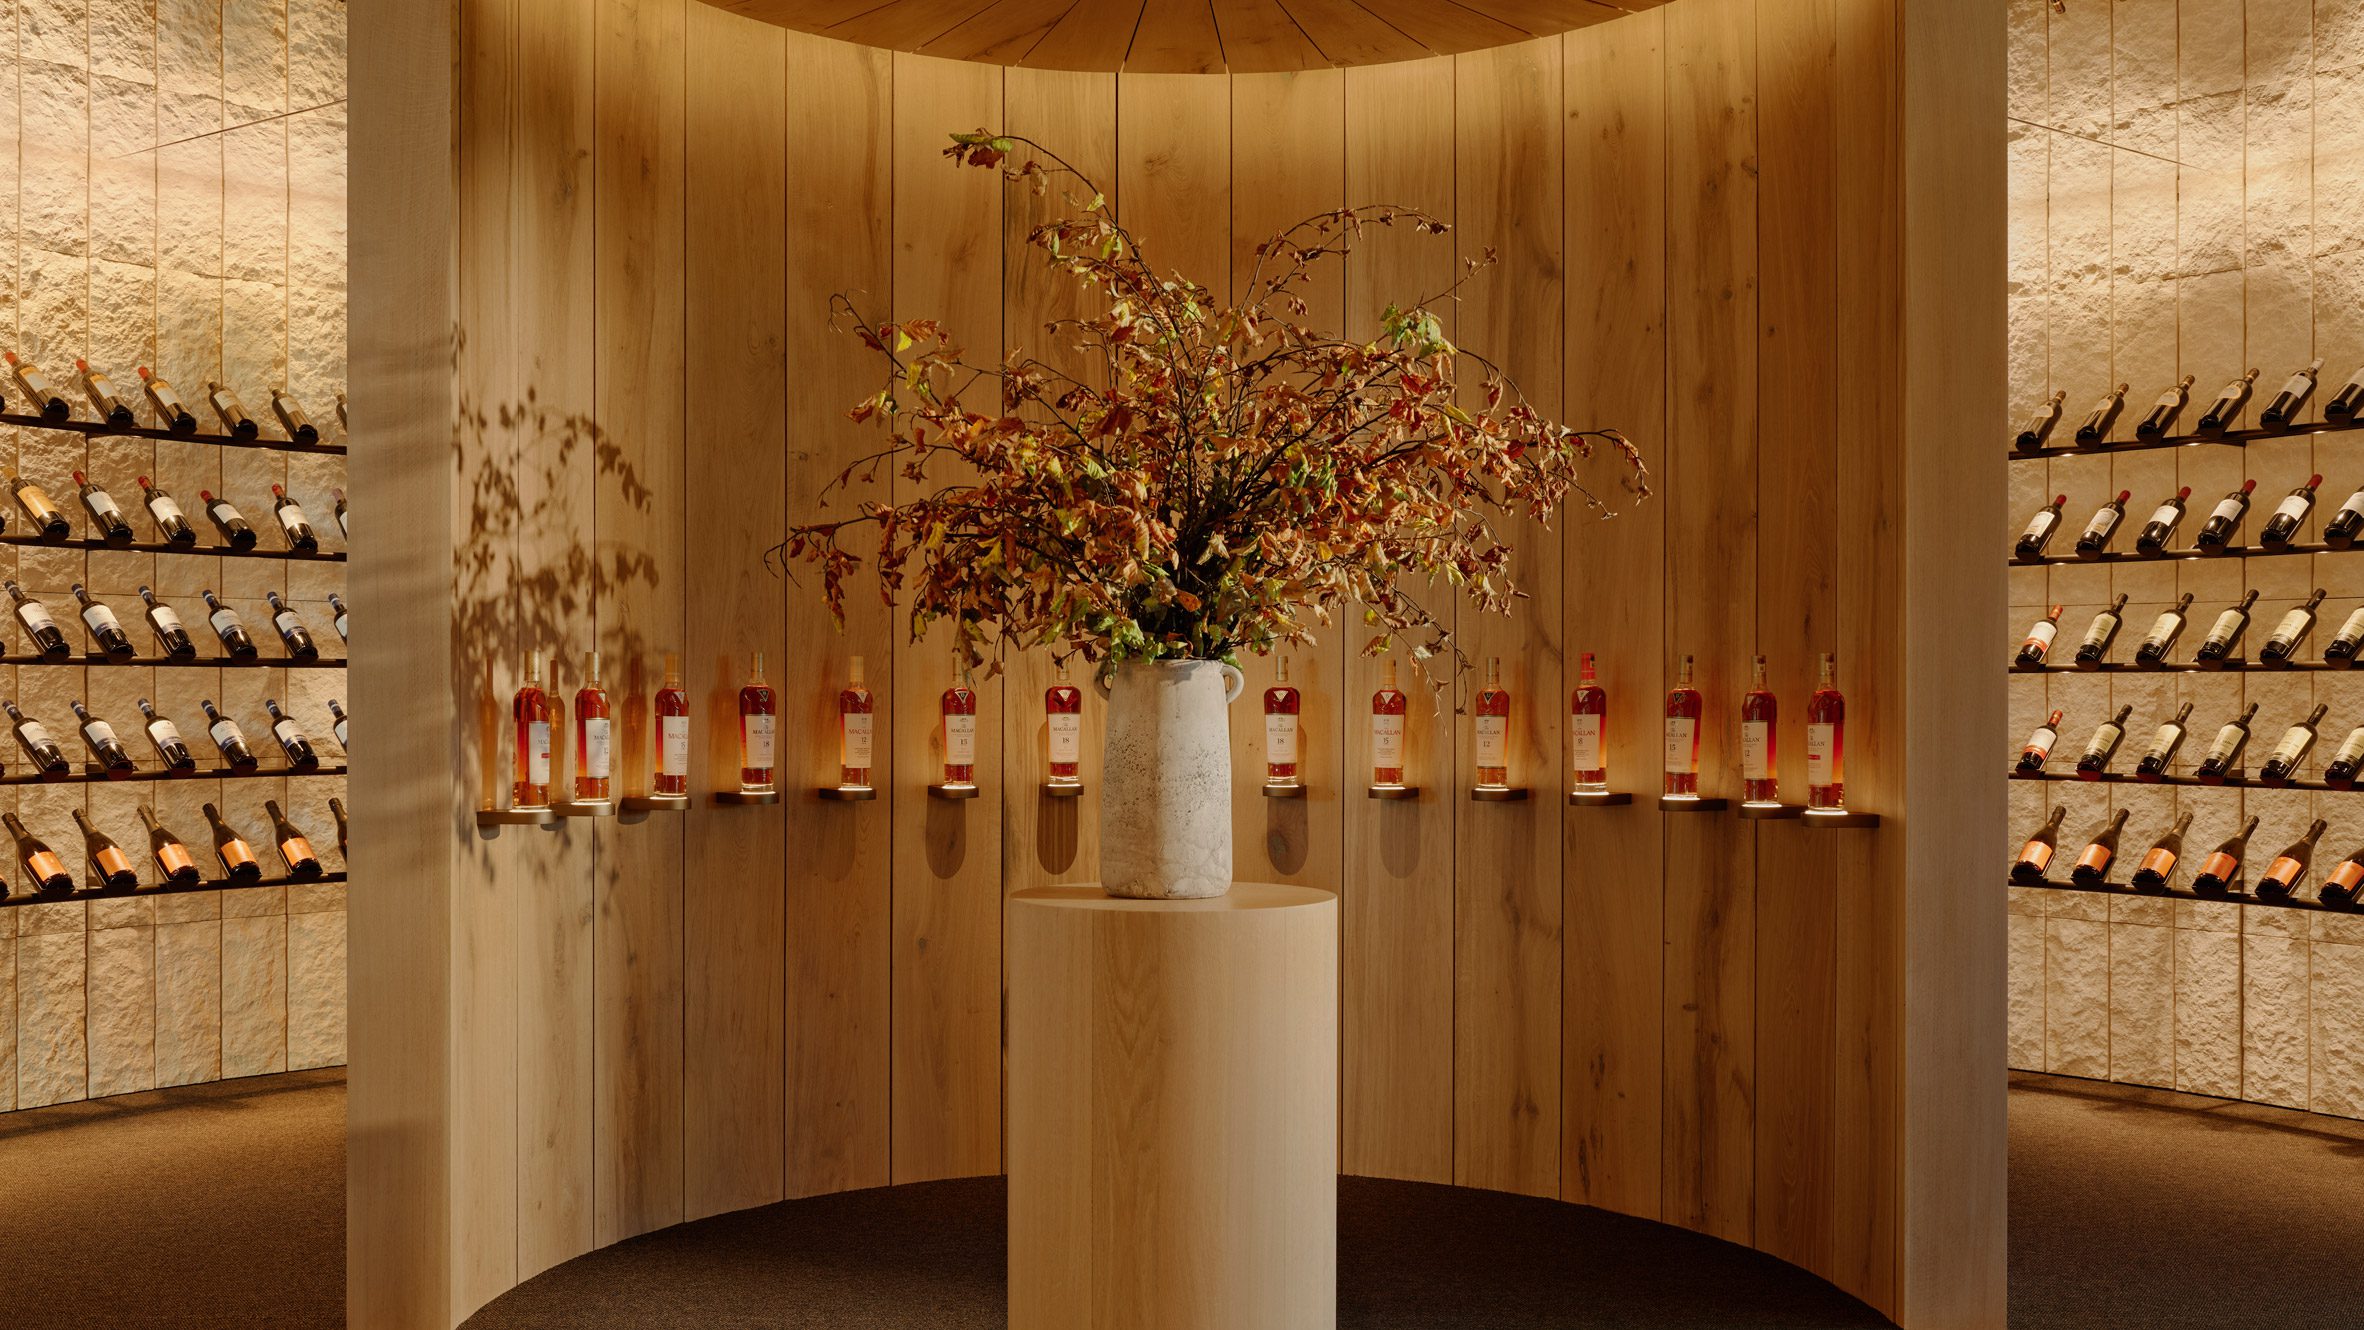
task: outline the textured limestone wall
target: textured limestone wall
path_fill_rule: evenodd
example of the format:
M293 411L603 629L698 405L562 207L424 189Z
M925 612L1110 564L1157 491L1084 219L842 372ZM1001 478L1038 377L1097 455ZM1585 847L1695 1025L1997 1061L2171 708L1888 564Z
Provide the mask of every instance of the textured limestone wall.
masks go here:
M2015 418L2065 388L2063 436L2110 385L2132 383L2122 436L2159 392L2184 374L2196 375L2190 421L2223 383L2255 365L2265 394L2311 357L2325 357L2326 393L2364 362L2364 0L2068 0L2062 14L2044 0L2012 0L2011 388ZM2010 889L2010 1062L2015 1067L2154 1085L2364 1117L2364 921L2234 905L2132 900ZM2255 674L2013 677L2013 733L2024 737L2052 707L2067 711L2057 767L2121 704L2134 707L2123 764L2131 766L2157 725L2186 700L2195 704L2185 767L2223 722L2256 701L2257 756L2318 701L2329 706L2317 761L2364 717L2364 677ZM2229 562L2012 570L2014 616L2024 624L2059 602L2068 646L2115 594L2129 596L2121 655L2182 592L2195 596L2183 657L2216 613L2254 587L2261 633L2318 586L2332 628L2364 600L2364 553ZM2131 490L2130 523L2181 484L2194 488L2194 527L2221 494L2254 477L2264 511L2314 470L2325 474L2322 517L2364 483L2364 434L2227 449L2212 447L2012 465L2012 536L2051 495L2066 493L2071 532L2120 489ZM2205 850L2250 814L2262 819L2252 849L2266 857L2319 816L2329 819L2325 864L2364 844L2364 795L2174 790L2026 783L2012 786L2012 850L2058 801L2069 805L2064 839L2087 837L2116 806L2131 809L2124 842L2136 854L2185 808L2196 812L2189 839Z
M261 415L271 386L284 383L333 434L333 393L345 386L344 5L337 0L0 0L0 343L56 369L83 355L132 385L135 365L156 365L196 407L206 378L223 377ZM0 1109L344 1061L345 889L341 884L87 905L79 903L0 910ZM77 749L69 703L77 697L136 737L136 699L147 696L202 744L198 700L211 697L266 745L265 697L285 704L331 761L340 759L325 702L342 694L342 671L215 671L0 667L0 689ZM0 459L71 504L70 471L82 467L132 507L139 473L154 474L193 511L199 488L224 493L258 523L269 522L269 485L285 483L336 547L330 488L342 483L342 460L115 441L29 430L0 430ZM133 623L142 583L188 610L211 587L268 638L267 589L295 600L328 654L341 652L323 597L341 582L341 567L2 547L0 566L72 625L70 585L79 579ZM151 796L167 825L200 846L207 800L256 838L266 831L261 801L276 797L338 869L329 799L339 778L0 790L35 831L78 860L77 806L137 856L146 843L135 809Z

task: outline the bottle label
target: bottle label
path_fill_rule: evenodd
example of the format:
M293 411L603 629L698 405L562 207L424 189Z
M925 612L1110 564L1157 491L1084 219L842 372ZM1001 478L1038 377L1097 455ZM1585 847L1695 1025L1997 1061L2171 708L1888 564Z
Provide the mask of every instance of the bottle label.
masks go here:
M1761 721L1745 721L1742 726L1741 741L1743 778L1749 780L1763 780L1771 778L1769 755L1771 744L1771 724Z
M2110 847L2094 844L2087 847L2080 856L2076 866L2079 870L2088 871L2097 874L2105 873L2114 853Z
M2104 540L2116 528L2120 515L2116 509L2106 507L2095 515L2084 530L2082 540Z
M293 635L301 626L299 617L293 609L284 610L274 617L275 628L283 637Z
M18 606L18 615L29 633L38 634L55 628L55 621L46 608L36 603L29 602Z
M1474 763L1480 767L1504 767L1507 763L1507 717L1479 715L1475 719L1474 742Z
M2221 851L2211 853L2203 862L2198 875L2229 884L2238 871L2240 860L2234 856Z
M2118 616L2104 610L2095 620L2084 637L2082 646L2086 648L2101 648L2115 635L2119 622Z
M2233 498L2227 498L2219 503L2212 512L2211 521L2222 521L2229 522L2237 520L2245 511L2246 505L2244 501Z
M2303 632L2311 620L2311 613L2303 609L2293 609L2284 615L2272 636L2272 640L2287 647L2294 644L2299 634Z
M94 719L83 725L84 736L93 748L102 750L109 746L117 743L117 737L110 724L102 720Z
M2040 540L2050 532L2057 520L2057 514L2047 509L2037 514L2031 521L2023 534L2022 541L2033 541Z
M2220 614L2205 640L2211 645L2221 646L2229 643L2245 622L2245 613L2237 609L2228 609Z
M43 849L27 857L26 863L30 874L36 881L44 882L66 875L67 871L61 858L53 851Z
M2364 641L2364 609L2357 609L2345 620L2335 637L2335 642L2346 644L2350 652L2359 641Z
M2122 728L2113 722L2103 722L2097 729L2089 746L2088 757L2104 759L2113 754L2122 738Z
M660 718L660 774L668 776L686 776L688 771L689 751L689 718L685 716L665 716Z
M282 527L292 539L305 534L308 524L300 507L291 502L280 507L278 513Z
M339 635L341 640L349 640L348 627L347 628L348 618L347 613L341 612L335 615L334 626Z
M2304 518L2311 506L2311 499L2300 495L2293 495L2286 498L2276 509L2276 516L2289 519L2295 522Z
M760 770L769 769L774 765L775 749L776 716L756 714L743 716L743 725L746 767ZM973 716L971 720L971 751L973 755Z
M1080 760L1081 735L1081 716L1074 713L1050 713L1047 718L1049 761L1059 764L1074 764Z
M873 765L874 714L868 713L843 713L841 717L841 765L848 768L867 769Z
M2334 521L2364 518L2364 489L2360 489L2350 497L2335 516Z
M176 612L167 606L157 605L149 611L152 623L161 636L183 631L183 625Z
M2037 840L2032 840L2023 848L2019 860L2040 875L2050 864L2055 848L2050 844Z
M2150 525L2164 527L2172 527L2181 515L2179 510L2174 504L2163 504L2151 514Z
M209 622L216 633L226 637L234 630L242 627L240 620L233 610L225 606L209 615Z
M2168 645L2181 626L2181 617L2178 612L2170 611L2163 613L2155 620L2145 643L2162 650Z
M2303 865L2292 856L2284 855L2276 858L2271 864L2265 875L2266 879L2289 886L2294 885L2303 871Z
M2034 625L2023 645L2048 649L2057 637L2058 627L2056 622L2049 620L2043 620Z
M216 501L212 510L214 517L223 525L227 526L243 520L242 515L231 505L223 501Z
M2294 765L2311 742L2313 735L2303 728L2294 727L2277 745L2270 757L2269 761L2282 766Z
M20 724L19 731L20 740L28 749L37 751L47 749L53 745L53 739L39 722L28 719Z
M149 508L161 526L170 526L185 519L184 514L174 499L161 495L157 495L149 500Z
M2138 873L2164 879L2168 878L2172 873L2178 857L2174 851L2155 846L2145 854L2138 867Z
M2246 737L2246 731L2235 725L2229 724L2222 729L2210 748L2207 758L2209 764L2221 764L2230 760Z
M167 719L160 718L146 725L146 730L154 744L162 751L168 751L177 745L182 745L183 741L175 725Z
M281 854L291 866L306 863L313 860L317 857L307 838L301 835L290 835L281 844Z
M584 775L592 779L604 780L610 778L612 767L612 720L606 717L585 717L582 722L583 736L582 766Z
M1578 772L1597 772L1603 769L1602 716L1590 714L1579 714L1571 717L1572 742L1572 766Z
M1404 763L1405 741L1405 716L1376 713L1372 718L1372 752L1374 767L1400 769Z
M253 855L241 838L233 837L217 847L217 851L226 868L233 869L256 863Z
M156 848L155 856L162 871L167 878L176 877L185 871L194 870L195 866L194 858L184 846L177 842L168 842Z
M96 517L103 523L107 523L110 518L120 520L122 515L118 505L103 491L95 491L85 497L88 506Z
M1265 745L1268 765L1288 765L1298 762L1299 717L1285 713L1269 714L1265 715Z
M528 727L528 783L536 785L549 784L551 763L551 727L548 721L532 721ZM215 734L218 742L223 727L217 725Z
M2023 758L2033 758L2039 763L2046 758L2057 739L2057 732L2047 726L2038 728L2031 736L2022 753Z
M2347 740L2335 751L2333 765L2352 765L2364 760L2364 727L2351 732Z
M1679 775L1692 774L1696 772L1696 719L1670 716L1665 722L1663 767L1666 773Z
M120 632L120 623L114 613L105 605L93 604L83 609L81 617L94 636L101 637Z
M973 714L945 714L943 718L945 745L945 760L948 765L970 766L976 761L977 717Z
M1837 749L1838 727L1834 724L1810 724L1806 728L1806 759L1808 784L1812 787L1828 786L1834 783L1835 760Z

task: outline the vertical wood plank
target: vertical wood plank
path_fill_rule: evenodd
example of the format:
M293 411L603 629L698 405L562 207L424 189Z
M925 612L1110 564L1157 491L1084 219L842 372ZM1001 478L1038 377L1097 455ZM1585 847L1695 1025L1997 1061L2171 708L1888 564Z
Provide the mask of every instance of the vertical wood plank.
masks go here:
M1510 780L1534 791L1526 803L1477 803L1466 798L1475 778L1471 735L1459 736L1454 784L1444 792L1459 812L1456 839L1455 1182L1549 1197L1560 1191L1561 891L1562 624L1554 611L1561 594L1561 541L1557 531L1506 517L1498 534L1515 549L1510 576L1529 597L1505 617L1465 611L1458 618L1460 645L1473 664L1457 691L1463 715L1497 656L1513 703L1509 735ZM1458 340L1492 358L1544 414L1557 415L1561 405L1563 295L1561 161L1563 135L1560 42L1547 39L1456 58L1457 246L1464 260L1494 249L1502 259L1465 288Z
M1118 172L1120 215L1158 272L1179 272L1204 285L1219 299L1226 295L1231 257L1229 198L1232 169L1228 80L1182 75L1123 76L1118 83Z
M1692 654L1707 713L1698 733L1702 793L1737 798L1736 710L1755 629L1757 530L1753 477L1756 472L1757 199L1751 163L1756 149L1753 0L1697 0L1667 9L1670 419L1665 486L1669 666ZM1754 1045L1752 833L1734 817L1679 815L1666 817L1666 1137L1664 1219L1745 1244L1752 1239Z
M691 3L687 23L686 189L688 225L683 248L689 309L686 350L695 390L686 399L687 438L731 444L691 450L687 488L657 499L683 524L693 495L700 520L687 524L687 566L688 662L701 680L716 660L744 670L750 650L764 651L769 675L781 695L834 692L787 651L783 586L763 557L777 537L786 479L787 421L783 413L786 124L778 83L785 57L784 35L770 25ZM693 1218L770 1202L784 1196L787 1143L785 1033L784 813L772 808L718 809L692 804L680 874L688 885L683 918L683 1215ZM694 793L737 761L731 750L699 760L693 738ZM794 799L811 777L802 762L781 762ZM790 725L809 720L810 706L792 702L781 709ZM779 753L799 756L809 740L783 735ZM659 644L650 640L635 656L655 667Z
M824 803L811 790L836 778L839 755L836 700L854 656L865 656L880 736L872 779L881 790L894 789L892 664L893 617L868 584L848 590L845 632L837 631L809 567L788 590L787 632L818 687L784 689L787 782L787 839L798 851L787 885L787 1192L796 1197L888 1183L892 821L887 803ZM886 150L893 73L886 53L788 32L783 73L790 151L786 169L786 328L788 437L787 522L807 522L849 511L861 496L885 498L884 485L825 495L829 483L851 460L879 444L879 431L850 424L845 410L882 379L876 359L830 324L829 295L852 292L878 312L891 294L892 177Z
M1654 1219L1660 1212L1664 973L1662 820L1647 805L1659 785L1664 609L1663 494L1604 523L1573 511L1566 525L1565 598L1569 691L1580 655L1591 651L1611 708L1604 737L1611 787L1636 794L1632 808L1565 809L1565 993L1563 1077L1563 1198ZM1625 429L1655 466L1666 458L1665 92L1662 12L1654 10L1566 36L1567 420L1579 426L1607 425Z
M938 628L916 643L899 631L894 686L901 723L891 732L900 775L890 794L895 827L894 904L892 1163L895 1182L997 1173L1001 1156L1001 817L1006 788L1001 762L1002 683L978 677L977 799L931 799L923 786L943 780L939 695L954 682L949 635ZM897 318L939 318L978 366L999 363L1001 315L1001 184L994 173L954 165L941 155L949 133L1000 122L1000 71L971 63L898 55L892 132L895 210L893 292ZM956 481L959 474L938 464L923 483L932 486ZM897 479L897 501L919 497L919 486Z
M1371 780L1370 699L1382 684L1383 661L1365 653L1364 635L1347 628L1340 712L1344 837L1341 909L1342 1158L1346 1173L1448 1183L1453 1177L1454 758L1455 718L1449 699L1427 689L1416 666L1397 653L1399 684L1407 694L1405 781L1423 791L1418 800L1371 800L1361 793ZM1349 204L1396 203L1451 221L1454 215L1454 61L1431 60L1346 71L1346 187ZM1421 236L1402 226L1372 230L1347 266L1347 333L1374 337L1386 307L1444 289L1454 277L1454 243L1449 236ZM1440 585L1427 603L1447 625L1456 621L1452 593ZM1457 332L1455 308L1437 309L1449 332Z

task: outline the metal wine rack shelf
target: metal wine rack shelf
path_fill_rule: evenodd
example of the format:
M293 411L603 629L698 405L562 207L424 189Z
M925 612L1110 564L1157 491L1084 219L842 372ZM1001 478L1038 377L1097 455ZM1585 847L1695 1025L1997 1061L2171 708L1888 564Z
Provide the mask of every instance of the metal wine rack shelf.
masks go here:
M62 776L16 773L0 776L0 786L27 786L84 784L101 785L146 782L195 781L209 779L297 778L348 775L348 767L342 764L297 768L282 764L263 766L250 770L238 770L224 766L206 765L189 772L174 772L159 768L143 766L128 774L109 776L95 763L81 763L77 772Z
M2253 777L2235 777L2219 782L2203 782L2192 776L2168 776L2155 780L2143 780L2130 773L2109 772L2090 778L2071 772L2046 771L2029 773L2014 770L2007 775L2012 780L2064 781L2094 784L2133 784L2180 788L2249 790L2287 790L2313 792L2355 792L2359 787L2352 785L2332 785L2320 780L2289 780L2277 785L2270 785Z
M2089 556L2075 555L2047 555L2032 559L2009 555L2010 567L2025 568L2058 566L2160 563L2205 560L2224 560L2324 554L2341 551L2344 547L2315 543L2293 544L2278 547L2248 546L2228 546L2213 554L2195 547L2169 550L2154 554L2125 551Z
M2299 438L2314 435L2364 430L2364 418L2344 421L2321 421L2278 429L2253 428L2212 434L2189 434L2082 445L2074 443L2051 444L2035 449L2009 448L2009 456L2015 460L2045 460L2063 457L2086 456L2204 446L2244 446L2250 443Z
M225 546L146 541L116 542L90 537L53 538L26 534L0 534L0 544L26 547L194 556L215 558L344 563L348 559L343 551L307 552L293 549L237 548Z
M2052 664L2030 667L2014 663L2009 666L2011 673L2027 675L2050 674L2094 674L2117 673L2145 675L2244 673L2345 672L2359 668L2352 662L2311 661L2274 664L2245 660L2232 660L2220 665L2203 665L2195 662L2149 666L2131 662L2106 662L2096 665Z
M2342 914L2364 914L2364 906L2335 904L2316 897L2268 897L2245 891L2232 891L2216 894L2203 893L2184 888L2145 891L2122 883L2107 882L2092 884L2050 879L2035 884L2007 880L2007 886L2038 890L2053 890L2105 895L2131 900L2186 901L2206 903L2251 905Z
M306 444L287 439L263 437L249 439L203 431L182 434L163 429L140 426L121 426L76 418L58 423L37 415L0 411L0 425L74 433L95 437L115 437L200 444L223 447L341 456L348 454L347 445L326 443Z
M347 872L339 870L305 877L289 876L266 877L250 881L208 878L189 884L145 884L131 891L106 891L85 887L64 894L44 895L16 891L0 896L0 908L91 902L126 901L161 896L207 892L340 883L347 882Z
M111 665L132 667L229 669L274 668L304 669L311 668L345 669L348 661L343 657L302 660L285 657L121 657L100 653L77 653L66 656L0 654L0 665L82 667Z

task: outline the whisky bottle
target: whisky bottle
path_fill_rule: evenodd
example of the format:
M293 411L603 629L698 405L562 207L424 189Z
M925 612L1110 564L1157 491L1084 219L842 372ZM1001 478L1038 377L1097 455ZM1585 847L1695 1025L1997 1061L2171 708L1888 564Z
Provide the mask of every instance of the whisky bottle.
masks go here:
M552 714L549 701L541 685L541 664L538 652L529 654L526 679L513 699L512 713L515 729L515 749L512 806L519 808L540 808L548 806L551 780Z
M1698 794L1698 753L1700 724L1703 714L1703 700L1694 686L1694 661L1691 655L1681 657L1677 686L1668 692L1664 708L1663 759L1664 782L1661 793L1670 796L1694 799Z
M1605 752L1608 703L1605 691L1597 679L1594 652L1581 655L1579 681L1571 696L1570 714L1572 789L1584 793L1605 793L1608 789Z
M749 791L769 791L775 788L777 696L765 680L762 652L752 652L750 676L738 696L741 761L741 789ZM971 772L974 760L974 705L972 699L969 724Z
M1835 653L1825 653L1820 657L1818 683L1807 704L1806 755L1809 812L1844 812L1844 771L1845 701L1835 684Z
M1384 662L1381 686L1374 693L1371 705L1371 746L1374 786L1385 789L1402 787L1405 779L1407 698L1397 685L1397 663L1391 658Z
M847 685L840 692L838 702L841 744L841 762L840 789L866 789L870 787L874 755L874 698L864 681L864 657L855 656L850 659Z
M1500 659L1495 657L1489 660L1487 682L1473 699L1474 727L1473 753L1475 782L1480 788L1497 789L1506 787L1509 732L1512 698L1500 682Z
M1751 682L1741 701L1741 768L1744 800L1751 803L1778 803L1777 753L1777 699L1768 686L1766 659L1762 654L1753 657Z
M1267 786L1284 788L1298 785L1301 697L1298 689L1288 682L1288 659L1284 656L1277 663L1277 683L1263 693L1263 705Z
M940 719L943 748L943 783L949 786L969 786L975 783L977 752L978 701L967 665L956 650L953 655L955 682L940 695ZM757 679L761 678L759 657Z
M658 748L653 779L653 792L662 795L684 795L688 793L690 733L689 703L683 684L679 654L669 652L665 655L663 683L653 698L653 708L658 724Z
M591 803L608 800L611 796L613 773L613 724L608 696L603 684L599 651L586 652L586 678L574 698L576 766L574 796L577 801Z
M1080 773L1082 692L1069 679L1069 666L1062 660L1057 667L1057 680L1045 693L1046 736L1050 783L1063 786L1078 784Z

